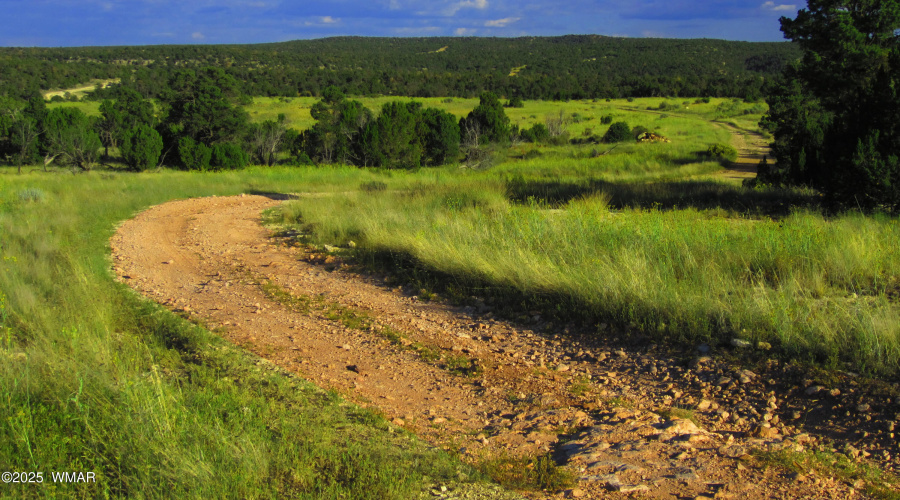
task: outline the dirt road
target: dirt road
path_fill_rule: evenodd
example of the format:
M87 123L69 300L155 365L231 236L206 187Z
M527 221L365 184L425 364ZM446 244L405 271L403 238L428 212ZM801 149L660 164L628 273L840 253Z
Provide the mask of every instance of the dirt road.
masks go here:
M760 466L750 450L799 450L815 445L817 437L805 433L789 415L798 406L783 399L779 387L766 381L767 374L735 369L712 357L694 355L692 360L638 338L634 344L604 344L596 334L581 336L572 325L549 328L536 316L527 327L498 320L487 303L462 308L421 300L405 288L387 285L383 279L356 274L334 257L311 254L287 240L273 239L260 222L261 212L280 202L260 195L179 200L154 207L123 223L111 242L116 275L138 291L182 314L194 316L231 341L326 388L333 388L360 405L377 407L395 423L471 462L498 455L533 456L549 453L580 479L568 492L527 492L528 497L618 498L629 492L652 498L848 498L858 494L848 483L824 475L796 473Z

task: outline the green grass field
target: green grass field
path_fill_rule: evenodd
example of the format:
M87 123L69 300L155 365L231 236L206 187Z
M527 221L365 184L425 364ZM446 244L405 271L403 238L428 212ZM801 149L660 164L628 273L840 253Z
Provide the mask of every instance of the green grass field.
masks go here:
M145 300L111 278L108 241L117 223L146 207L173 199L261 190L283 190L285 186L303 184L306 189L328 189L373 177L359 170L336 175L327 170L249 169L235 174L205 175L171 172L138 175L107 172L15 175L0 168L0 414L0 462L4 470L96 472L98 483L3 485L0 497L249 498L410 498L426 481L457 481L459 472L476 479L478 475L448 455L432 449L403 432L393 432L382 418L276 369L202 329Z
M730 134L710 120L722 120L752 130L759 118L751 104L740 104L732 116L722 116L723 99L699 104L672 99L659 111L663 99L554 103L526 101L524 108L507 110L513 122L527 127L564 108L572 137L605 133L602 115L646 127L672 139L671 143L622 145L604 155L610 145L514 146L498 154L496 167L480 172L454 165L411 172L366 170L343 166L254 168L222 173L151 172L139 174L102 170L79 174L0 168L0 342L0 462L13 470L95 471L97 485L12 486L0 496L330 498L410 498L425 482L480 477L453 458L390 428L381 418L268 366L214 335L146 301L111 278L108 243L116 223L153 204L181 198L258 191L328 191L335 195L291 201L282 210L282 221L303 229L309 242L341 245L353 239L359 262L393 266L452 297L485 296L505 305L510 316L537 307L557 324L580 319L590 324L607 323L618 335L643 335L688 347L700 342L724 343L735 337L772 344L770 355L895 378L900 357L900 225L895 217L852 214L822 216L815 192L750 189L714 176L722 166L700 155L710 143L730 143ZM258 99L247 109L255 121L285 113L296 128L308 128L310 99ZM420 99L461 116L477 104L475 100ZM374 110L387 99L362 99Z

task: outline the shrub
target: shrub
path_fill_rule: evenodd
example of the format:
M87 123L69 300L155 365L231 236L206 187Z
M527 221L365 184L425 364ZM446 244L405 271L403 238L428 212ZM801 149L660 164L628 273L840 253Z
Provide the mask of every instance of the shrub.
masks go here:
M650 131L647 127L640 125L638 125L633 128L631 132L633 137L637 138L644 134L645 133L650 132Z
M460 131L456 117L445 111L434 108L428 108L422 113L421 118L424 129L424 160L427 165L439 165L456 161L459 155L460 139Z
M249 156L240 146L234 143L221 143L213 146L211 153L211 157L210 166L216 170L237 170L246 167L249 162Z
M557 135L552 136L547 140L547 144L557 146L568 144L570 137L569 131L565 131Z
M360 185L360 189L365 192L375 192L386 191L388 187L386 183L379 181L372 181L368 182L365 182Z
M289 164L295 166L310 166L315 164L308 154L303 151L299 151L296 155L292 156L289 160Z
M126 130L124 134L121 146L121 150L124 161L132 170L143 171L154 167L158 164L163 147L163 143L162 138L156 130L144 124L132 129Z
M626 122L619 121L612 124L607 131L602 140L607 143L612 143L621 142L629 140L633 140L631 129Z
M460 121L461 134L468 135L475 133L482 137L478 141L497 142L507 142L510 134L510 122L496 94L489 92L483 92L480 97L480 103L472 112Z
M738 154L734 147L718 143L709 146L706 152L706 155L711 158L721 161L733 162L737 160Z
M197 170L204 171L209 169L212 155L212 150L204 144L197 142L187 136L179 138L178 147L179 158L184 169L189 170Z
M17 194L19 201L24 202L40 202L44 201L45 197L44 191L38 188L26 188L19 191Z
M550 135L549 131L545 125L541 123L537 123L529 129L522 130L520 135L524 141L535 143L544 143L549 139Z
M520 98L522 97L514 96L507 102L506 107L515 108L523 108L524 106L524 101Z
M612 123L613 119L612 115L606 115L602 117L601 118L601 124L607 125Z

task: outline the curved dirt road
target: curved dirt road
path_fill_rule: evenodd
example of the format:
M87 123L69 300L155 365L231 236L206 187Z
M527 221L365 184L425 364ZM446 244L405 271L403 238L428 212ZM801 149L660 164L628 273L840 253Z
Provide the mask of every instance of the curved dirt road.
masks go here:
M286 240L273 239L260 222L261 212L280 202L260 195L179 200L151 208L123 223L111 241L116 274L135 289L178 312L200 318L226 338L326 388L333 388L361 405L377 407L396 423L435 444L459 453L464 460L475 462L487 456L551 454L579 478L578 484L564 495L587 498L618 498L629 491L653 498L851 498L855 490L830 477L789 475L775 468L756 467L748 454L751 449L801 449L815 440L783 422L770 425L750 414L777 416L776 407L787 408L756 374L727 372L730 368L711 358L700 358L688 367L673 355L646 342L633 348L594 344L574 333L564 339L493 319L487 305L462 309L423 300L384 285L383 280L353 274L332 257L311 256ZM699 408L692 414L700 427L671 413L673 406ZM557 494L531 492L530 498ZM691 380L713 380L692 385Z

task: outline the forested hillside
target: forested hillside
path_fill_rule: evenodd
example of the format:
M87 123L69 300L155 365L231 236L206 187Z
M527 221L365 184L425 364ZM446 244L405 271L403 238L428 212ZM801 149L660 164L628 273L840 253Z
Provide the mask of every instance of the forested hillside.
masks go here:
M251 45L218 45L58 48L0 48L0 94L27 94L36 89L67 88L96 79L130 78L145 96L156 97L164 88L174 69L219 66L242 83L242 93L257 96L319 95L328 85L335 85L351 95L457 96L473 97L488 89L502 96L545 99L672 96L726 96L758 99L788 62L799 57L798 49L789 43L758 43L700 39L636 39L584 36L501 38L379 38L345 37Z

